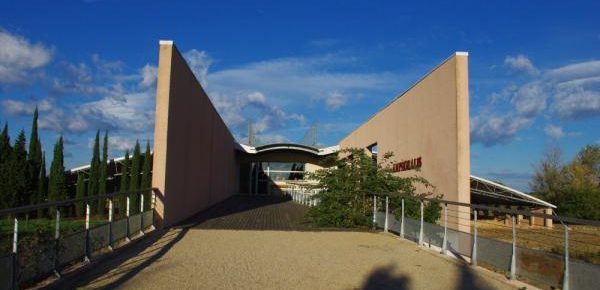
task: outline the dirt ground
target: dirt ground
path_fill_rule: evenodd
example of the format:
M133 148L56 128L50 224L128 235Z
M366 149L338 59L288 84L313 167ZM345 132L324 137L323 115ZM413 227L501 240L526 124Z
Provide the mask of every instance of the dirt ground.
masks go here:
M70 285L63 284L60 288L103 289L319 289L514 289L504 278L484 271L474 270L470 267L402 240L383 234L360 232L321 232L234 230L211 230L191 228L171 230L151 239L145 244L136 245L121 255L119 259L111 259L109 263L94 266L92 270L78 276L77 282Z

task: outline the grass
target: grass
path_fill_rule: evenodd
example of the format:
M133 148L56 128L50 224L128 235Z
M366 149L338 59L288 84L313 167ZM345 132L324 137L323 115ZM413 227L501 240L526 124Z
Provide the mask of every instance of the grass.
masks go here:
M522 247L543 250L559 254L564 254L564 226L555 224L553 228L548 228L540 226L529 226L525 220L523 224L517 225L517 245ZM569 227L569 253L570 257L583 260L595 264L600 264L600 228L596 227L574 225ZM478 234L484 237L489 237L508 242L512 242L512 231L511 226L504 225L503 221L496 221L486 220L478 224Z

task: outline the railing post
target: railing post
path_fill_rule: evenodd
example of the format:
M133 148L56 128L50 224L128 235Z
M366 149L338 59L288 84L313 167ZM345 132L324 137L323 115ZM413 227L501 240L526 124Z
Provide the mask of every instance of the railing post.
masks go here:
M54 235L55 241L55 252L53 270L55 275L60 278L60 274L58 271L58 266L59 262L58 260L59 252L59 248L60 228L60 211L59 207L56 207L56 211L55 232L55 237Z
M423 245L423 238L424 216L424 207L423 200L420 200L420 224L419 235L418 240L419 246Z
M516 279L516 233L515 216L511 214L512 226L512 253L511 257L510 274L510 279L512 280Z
M141 191L139 194L140 194L140 231L141 235L144 235L143 224L143 220L144 202L144 195Z
M569 274L569 235L568 230L569 232L568 225L563 223L565 240L564 246L565 246L564 252L565 250L564 263L564 272L562 289L565 290L569 290L569 281L570 279Z
M384 232L388 233L389 220L388 222L389 208L389 196L386 196L385 202L386 200L385 209L385 217L384 228Z
M373 195L373 228L376 229L376 219L377 203L377 196L375 195Z
M404 203L404 198L402 198L401 201L401 220L400 237L403 238L404 238L404 210L405 212Z
M13 246L12 253L13 251L12 276L12 288L13 290L17 290L18 289L17 272L18 268L19 270L18 263L18 256L17 258L18 250L18 219L15 214L14 222L13 241Z
M86 234L85 253L84 262L89 262L90 260L90 241L89 243L90 235L90 208L89 201L86 200L86 211L85 224Z
M447 203L444 203L444 231L442 247L442 254L446 254L447 252L447 233L448 215L448 210Z
M114 210L113 203L113 199L111 198L109 198L109 210L108 214L109 226L109 243L108 247L110 251L111 250L113 249L113 214Z
M129 194L126 194L126 217L127 221L126 232L126 238L129 243L130 240L130 235L131 237L130 228L130 198Z
M473 230L473 240L472 249L471 262L472 266L477 266L477 209L474 209L473 212L474 217L473 224L474 229Z
M156 229L154 216L155 214L154 212L156 204L156 195L154 191L155 190L151 190L151 199L152 197L151 204L151 208L153 212L152 217L152 228L155 229Z

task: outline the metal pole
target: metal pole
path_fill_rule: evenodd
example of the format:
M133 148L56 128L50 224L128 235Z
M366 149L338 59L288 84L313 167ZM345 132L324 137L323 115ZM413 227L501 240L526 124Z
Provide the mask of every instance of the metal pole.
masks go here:
M86 219L85 224L86 232L86 236L85 253L84 262L89 262L90 260L90 245L89 241L90 233L90 206L88 201L86 201Z
M448 215L448 210L447 203L445 203L444 206L444 233L442 247L442 254L446 254L447 252L447 233Z
M384 232L388 233L389 220L388 222L389 208L389 196L386 196L385 216L384 228Z
M472 251L471 262L472 266L477 266L477 211L475 208L473 211L474 219L473 228L474 226L473 233L473 240Z
M109 226L109 244L108 246L109 250L112 250L113 240L113 233L112 235L113 229L113 210L114 212L113 205L113 199L111 198L109 198L109 210L108 214Z
M59 252L59 248L60 228L60 211L58 207L56 209L55 234L55 249L54 264L54 268L53 270L56 276L60 278L60 275L58 271L58 266L59 262L58 260Z
M565 237L565 246L564 267L564 273L562 289L565 290L569 290L569 279L570 281L569 272L569 235L568 231L569 231L567 224L563 224Z
M15 215L14 221L13 242L13 246L12 253L13 251L12 276L12 289L16 290L17 288L18 290L17 283L18 285L17 278L18 261L17 257L18 251L18 220L16 216Z
M130 198L129 194L127 194L126 199L126 217L127 221L126 232L126 238L129 243L130 239L130 202Z
M516 233L515 216L511 214L512 226L512 253L511 258L510 275L510 279L512 280L516 279Z
M401 202L401 222L400 237L403 238L404 238L404 209L405 211L404 204L404 200L402 197Z
M141 235L144 235L143 226L143 218L144 200L144 195L141 191L139 194L140 194L140 231Z
M424 218L424 207L423 200L420 200L420 225L418 242L420 247L423 243L423 236Z
M376 228L376 219L377 203L377 197L375 194L373 197L373 227Z

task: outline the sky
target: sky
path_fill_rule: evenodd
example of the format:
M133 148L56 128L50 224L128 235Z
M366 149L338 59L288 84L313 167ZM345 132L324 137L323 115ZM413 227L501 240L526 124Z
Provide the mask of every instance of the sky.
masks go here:
M60 134L64 136L67 169L89 163L95 130L109 131L110 157L122 156L136 141L152 143L159 39L173 40L202 84L235 137L246 143L248 122L253 122L259 142L300 142L311 126L316 124L318 143L333 145L457 50L469 52L471 174L497 180L521 190L528 190L531 177L546 148L559 145L566 163L586 144L600 144L600 1L453 1L446 3L418 1L138 1L1 1L0 6L0 123L8 122L13 141L21 128L29 135L33 108L37 105L40 112L40 132L44 149L50 161L53 144Z

